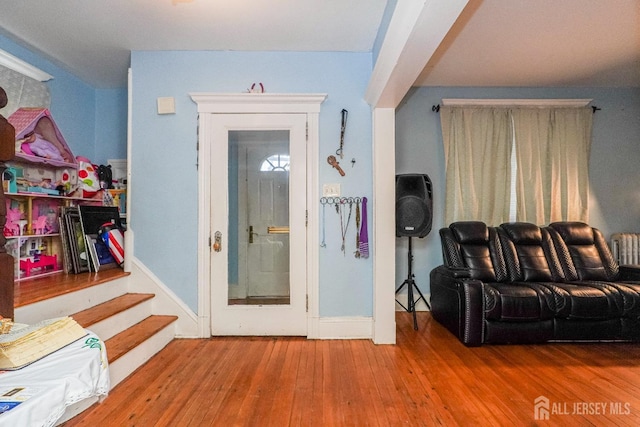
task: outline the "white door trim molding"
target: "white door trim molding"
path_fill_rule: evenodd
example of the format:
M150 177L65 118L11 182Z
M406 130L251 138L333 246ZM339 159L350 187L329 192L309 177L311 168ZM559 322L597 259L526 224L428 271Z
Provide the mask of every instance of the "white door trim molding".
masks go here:
M373 123L373 187L374 191L372 207L373 217L373 268L374 290L373 325L373 341L377 344L396 344L395 297L395 287L388 284L395 284L395 206L392 202L395 198L395 108L374 108L372 113Z
M243 113L277 113L281 114L296 113L319 113L321 104L326 98L327 94L297 94L245 93L233 94L191 93L190 95L193 101L197 103L199 113L222 113L226 114Z
M210 255L211 207L207 202L210 194L211 146L207 143L210 139L210 127L211 114L202 114L207 113L234 114L239 113L276 113L280 114L297 113L306 113L308 126L307 169L307 206L308 218L307 231L308 235L307 266L308 318L316 317L319 310L318 303L318 283L319 271L317 259L317 248L319 228L317 219L318 201L318 161L319 139L319 119L320 107L326 98L327 94L262 94L242 93L238 94L218 93L191 93L191 98L196 103L199 115L198 128L198 243L198 328L199 336L205 338L211 336L211 306Z

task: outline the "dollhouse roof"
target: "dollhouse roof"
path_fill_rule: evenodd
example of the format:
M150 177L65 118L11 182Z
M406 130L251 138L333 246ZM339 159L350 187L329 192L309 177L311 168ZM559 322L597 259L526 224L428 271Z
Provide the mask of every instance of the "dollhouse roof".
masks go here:
M16 161L27 161L33 163L45 163L54 166L77 167L77 162L51 114L49 110L45 108L20 108L7 119L14 127L16 134ZM44 157L40 157L24 151L22 145L24 138L34 131L48 141L55 145L63 158L63 161Z

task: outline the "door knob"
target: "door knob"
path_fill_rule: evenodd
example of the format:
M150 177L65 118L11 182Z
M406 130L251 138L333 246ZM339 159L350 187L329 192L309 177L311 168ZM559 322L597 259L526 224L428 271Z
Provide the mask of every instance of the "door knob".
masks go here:
M214 235L214 239L213 250L216 252L221 252L222 248L222 233L218 231L216 231Z

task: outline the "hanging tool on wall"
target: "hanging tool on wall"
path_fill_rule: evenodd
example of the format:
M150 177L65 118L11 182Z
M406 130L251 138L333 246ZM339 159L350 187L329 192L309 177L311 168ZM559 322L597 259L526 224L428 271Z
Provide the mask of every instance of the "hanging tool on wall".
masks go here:
M343 169L342 169L337 161L336 157L332 155L331 155L327 157L327 162L338 171L341 176L345 176L345 173Z
M368 230L367 223L367 198L363 196L362 200L361 219L361 228L359 234L359 250L361 258L369 258Z
M339 213L340 219L341 234L342 240L341 250L346 256L346 239L347 233L353 210L354 198L351 197L347 198L341 198L339 202L338 215ZM344 209L343 207L346 203L349 206L348 217L346 211L346 205Z
M344 158L344 154L343 150L344 146L344 137L346 129L348 115L348 111L346 109L342 109L341 112L341 122L340 143L339 147L336 151L336 155L337 155L342 159Z
M356 245L355 258L359 258L361 257L360 248L360 233L361 213L360 211L361 199L358 197L355 198L356 206Z
M325 197L320 198L320 202L322 206L322 241L320 245L320 247L326 248L326 243L325 228L326 222L325 207L329 200Z

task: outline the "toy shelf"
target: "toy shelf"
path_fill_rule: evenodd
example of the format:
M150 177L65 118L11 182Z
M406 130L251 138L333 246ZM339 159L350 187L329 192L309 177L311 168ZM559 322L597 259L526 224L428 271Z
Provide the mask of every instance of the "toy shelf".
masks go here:
M5 236L5 239L8 241L12 239L18 239L39 238L54 237L58 237L61 235L58 233L53 233L49 234L34 234L30 235L10 236Z
M20 152L15 152L15 161L19 162L35 164L42 164L57 168L77 168L77 164L70 162L59 160L51 159L30 155Z
M38 234L15 236L7 236L6 248L8 253L14 257L15 268L14 269L14 280L18 281L45 274L57 273L62 271L62 263L58 256L61 250L60 235L56 233L50 234Z
M4 193L7 200L25 201L26 205L21 210L26 218L22 218L26 221L26 229L13 234L15 236L24 235L47 234L42 232L38 233L34 228L34 224L39 215L34 216L34 212L39 210L37 208L34 210L34 202L37 205L39 201L50 201L53 203L42 203L47 207L54 210L57 219L60 206L74 206L80 204L103 204L101 199L67 196L59 196L42 193L37 193L20 192L16 193ZM10 202L6 212L10 212ZM5 233L5 237L9 237L13 235ZM9 223L9 218L6 222Z
M80 197L76 196L63 196L50 194L39 192L19 192L15 193L5 192L5 196L11 198L21 197L28 198L40 198L55 199L66 200L72 202L93 202L100 203L103 201L101 199Z
M43 108L20 108L6 120L15 128L15 149L13 159L6 162L6 168L2 173L2 187L4 191L6 207L6 221L3 232L6 240L6 252L14 257L14 280L21 280L37 276L63 271L66 266L60 224L59 219L65 208L89 204L102 205L102 194L96 190L88 193L96 194L98 198L89 198L74 196L85 194L83 185L93 186L98 183L98 177L93 178L88 172L94 172L92 165L79 166L89 162L75 157L48 110Z
M14 257L14 280L18 281L46 274L51 274L63 271L63 262L61 236L59 232L59 217L63 207L76 206L82 204L91 204L102 205L102 199L50 195L43 193L29 193L20 192L5 194L8 216L4 231L7 252Z

